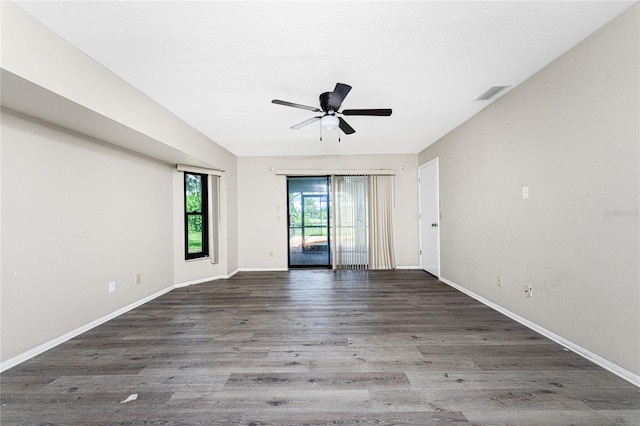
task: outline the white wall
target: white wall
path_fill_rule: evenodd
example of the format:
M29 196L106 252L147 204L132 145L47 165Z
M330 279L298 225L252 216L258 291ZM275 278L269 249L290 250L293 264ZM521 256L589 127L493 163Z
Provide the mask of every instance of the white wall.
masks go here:
M20 77L87 109L98 113L107 119L130 128L167 146L189 154L214 166L226 169L235 167L235 156L208 138L160 105L34 19L8 0L0 2L2 26L0 65L4 69Z
M5 78L1 87L3 105L25 114L57 123L59 127L45 125L35 119L25 119L10 111L2 115L2 262L1 266L2 340L1 362L16 357L142 300L171 285L228 275L238 268L237 245L237 165L235 156L181 120L36 21L10 2L0 2L2 23L0 64ZM180 174L174 171L175 163L185 159L225 170L221 197L222 223L219 265L185 261L183 252L182 191ZM153 147L162 152L162 163L110 146L102 141L136 151L141 143L146 149L138 151L153 156ZM87 209L86 215L74 205L78 180ZM106 285L113 280L117 281L118 292L106 297ZM32 218L38 222L35 231L19 235ZM130 286L136 273L143 273L143 284ZM39 192L40 182L46 184L47 193Z
M271 169L300 169L309 170L332 169L396 169L395 185L396 203L394 211L394 231L396 260L398 267L415 267L419 265L418 251L417 154L405 155L366 155L283 157L238 157L238 207L239 263L240 269L265 268L287 269L287 200L285 176L276 176Z
M172 169L167 165L129 154L64 130L3 111L1 118L2 267L1 308L2 362L173 285L172 240ZM109 281L116 281L116 292L109 295L108 286ZM136 273L141 273L142 283L135 284Z
M636 375L640 374L639 178L639 76L638 9L636 5L464 124L419 154L419 163L423 164L436 157L440 159L440 188L443 218L441 222L441 273L443 277L543 327ZM534 298L526 299L523 284L532 284ZM522 199L521 188L529 186L530 199ZM496 286L496 275L503 275L504 288Z
M205 265L201 262L185 263L183 247L176 243L174 257L177 283L224 275L237 269L237 229L234 217L237 213L236 188L236 157L231 153L199 132L98 63L45 27L10 2L2 2L2 53L0 57L2 68L39 87L46 93L42 98L50 102L52 92L65 102L51 108L69 109L74 117L78 117L77 105L103 118L99 121L91 115L94 128L118 129L123 126L131 130L132 135L141 135L154 141L157 149L177 153L175 162L187 158L225 170L222 205L225 221L221 224L225 238L221 246L221 254L226 261L217 265ZM142 141L137 139L130 143L119 140L107 140L109 132L102 131L99 136L108 142L124 146L135 151ZM174 198L179 202L183 195L176 182L180 178L176 172L173 184ZM182 226L175 228L174 239L179 240L183 234ZM34 106L33 111L20 111L31 115L41 112ZM8 88L3 87L3 100L7 98ZM89 131L79 123L78 127L83 133ZM74 120L65 117L66 126ZM46 119L50 121L51 114L47 114ZM144 153L152 156L147 148ZM169 161L163 155L162 160Z

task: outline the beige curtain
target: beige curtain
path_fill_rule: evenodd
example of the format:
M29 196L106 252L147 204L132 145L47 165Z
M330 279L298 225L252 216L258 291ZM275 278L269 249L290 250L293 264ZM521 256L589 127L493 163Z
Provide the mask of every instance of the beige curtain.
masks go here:
M333 269L367 269L369 264L368 191L369 181L368 176L332 176L333 196Z
M396 265L395 261L393 237L393 220L392 216L394 201L394 180L393 176L379 175L371 175L369 178L369 204L370 208L369 245L369 269L395 269Z
M210 175L209 196L210 196L209 215L210 225L209 223L210 237L209 249L210 261L213 264L219 264L219 222L221 218L220 195L220 181L221 177L216 175Z

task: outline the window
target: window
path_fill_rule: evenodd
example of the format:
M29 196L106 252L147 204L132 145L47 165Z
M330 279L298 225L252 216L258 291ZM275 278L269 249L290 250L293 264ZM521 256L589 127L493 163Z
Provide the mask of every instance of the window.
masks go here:
M208 225L208 176L204 174L185 172L184 177L185 205L185 260L207 257L209 256Z

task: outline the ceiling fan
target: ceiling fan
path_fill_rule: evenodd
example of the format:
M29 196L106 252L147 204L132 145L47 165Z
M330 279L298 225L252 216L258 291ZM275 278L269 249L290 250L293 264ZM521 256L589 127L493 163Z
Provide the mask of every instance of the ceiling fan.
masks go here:
M353 115L366 116L389 116L393 113L391 109L347 109L339 111L340 106L352 87L346 84L341 83L337 83L334 90L335 91L322 93L319 97L320 104L320 108L293 103L276 99L272 100L272 103L302 109L324 114L308 119L289 128L294 129L299 129L319 120L321 121L321 126L326 130L333 130L338 127L346 134L351 134L356 132L342 117L337 117L336 114L347 116Z

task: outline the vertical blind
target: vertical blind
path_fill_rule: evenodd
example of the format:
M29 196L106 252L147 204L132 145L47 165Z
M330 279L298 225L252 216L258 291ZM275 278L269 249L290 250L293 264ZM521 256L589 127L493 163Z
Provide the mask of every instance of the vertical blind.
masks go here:
M332 180L334 184L334 248L333 265L334 269L367 269L369 262L368 215L368 176L334 176Z
M393 224L392 220L393 202L393 176L357 175L333 175L332 179L333 255L333 269L395 269L395 260L393 248Z

